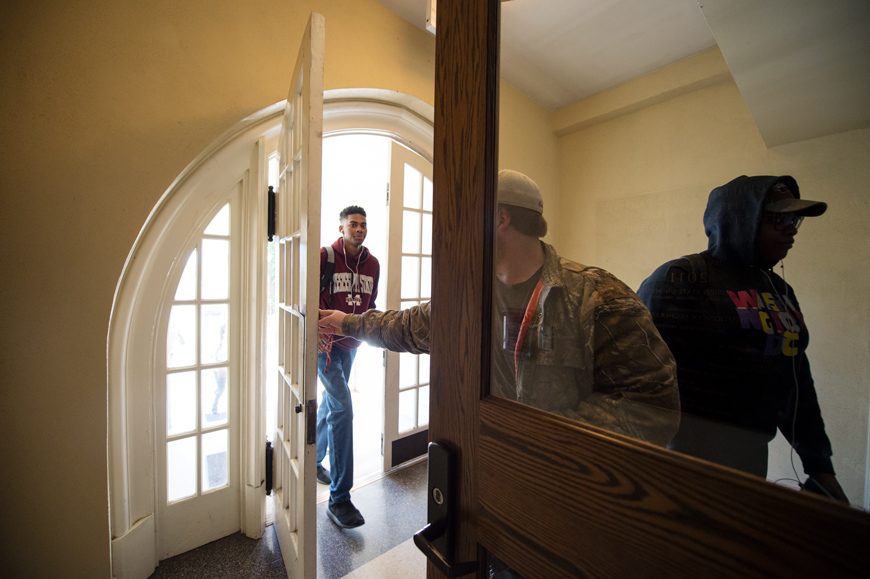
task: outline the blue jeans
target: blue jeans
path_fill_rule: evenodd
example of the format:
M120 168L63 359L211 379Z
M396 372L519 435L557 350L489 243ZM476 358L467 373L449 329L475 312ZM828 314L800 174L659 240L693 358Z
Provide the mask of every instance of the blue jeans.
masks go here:
M354 460L353 451L353 414L351 393L348 384L352 366L357 350L344 350L334 347L331 352L331 360L327 371L327 353L318 353L318 375L325 388L322 403L318 411L317 430L317 465L320 467L328 448L330 457L330 474L332 481L330 487L330 503L340 503L350 500L350 490L353 485Z

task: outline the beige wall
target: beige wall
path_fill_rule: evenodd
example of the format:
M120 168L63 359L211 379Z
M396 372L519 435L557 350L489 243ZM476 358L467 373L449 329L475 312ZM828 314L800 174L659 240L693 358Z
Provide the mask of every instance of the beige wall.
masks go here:
M785 279L794 286L811 331L809 353L822 409L835 452L834 463L844 489L853 503L864 504L864 493L870 399L870 309L866 306L870 292L870 228L870 204L867 189L870 178L870 128L766 149L734 82L720 74L725 65L717 49L661 72L672 75L673 86L651 89L648 77L594 97L597 108L628 114L608 114L560 137L559 249L565 256L608 269L635 289L661 262L707 248L702 219L709 190L742 174L790 174L797 179L804 197L829 202L826 215L805 221L785 265ZM787 446L777 444L780 455L772 457L769 478L794 477L788 464ZM577 106L570 111L559 111L552 117L555 130L571 126L564 116L581 116ZM648 106L631 106L624 101L627 94L648 102ZM692 87L689 91L675 89L681 78ZM798 473L805 479L798 460Z
M2 527L0 568L11 577L106 577L110 576L106 445L107 423L106 340L114 290L129 250L152 208L180 171L225 130L249 114L286 98L296 52L310 11L315 9L326 16L326 88L369 87L402 91L432 104L434 92L434 38L370 0L264 0L230 1L76 2L5 2L0 10L0 72L0 103L4 115L0 141L3 168L0 172L0 318L2 322L0 421Z
M507 83L502 81L500 85L499 120L499 169L511 169L525 174L534 180L541 190L549 232L545 239L551 243L558 237L559 189L558 139L550 127L550 112Z

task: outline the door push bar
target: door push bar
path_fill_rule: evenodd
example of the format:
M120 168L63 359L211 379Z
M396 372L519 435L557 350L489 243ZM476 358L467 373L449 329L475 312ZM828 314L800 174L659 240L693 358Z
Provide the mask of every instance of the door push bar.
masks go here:
M414 543L438 569L445 577L454 578L469 574L478 570L478 561L454 563L454 531L452 523L455 513L456 481L455 464L455 452L440 442L431 442L428 446L428 525L414 535Z

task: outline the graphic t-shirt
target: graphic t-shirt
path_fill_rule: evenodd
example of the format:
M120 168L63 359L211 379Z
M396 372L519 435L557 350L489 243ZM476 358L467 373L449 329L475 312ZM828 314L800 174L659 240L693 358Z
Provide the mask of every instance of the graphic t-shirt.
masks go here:
M494 283L493 324L492 344L493 354L491 394L516 401L515 350L523 318L530 299L541 276L542 268L526 281L513 285L507 285L495 278Z

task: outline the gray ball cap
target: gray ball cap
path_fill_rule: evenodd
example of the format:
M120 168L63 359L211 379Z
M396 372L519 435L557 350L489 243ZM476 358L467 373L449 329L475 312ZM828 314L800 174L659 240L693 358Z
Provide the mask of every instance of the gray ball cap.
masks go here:
M525 175L516 171L505 169L498 172L498 203L520 207L532 210L543 215L543 200L539 189L535 182Z
M827 204L824 202L801 199L791 189L797 190L797 185L793 178L783 178L783 182L777 182L769 192L765 210L770 212L781 213L790 212L798 215L811 217L823 215L827 208Z

